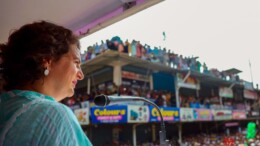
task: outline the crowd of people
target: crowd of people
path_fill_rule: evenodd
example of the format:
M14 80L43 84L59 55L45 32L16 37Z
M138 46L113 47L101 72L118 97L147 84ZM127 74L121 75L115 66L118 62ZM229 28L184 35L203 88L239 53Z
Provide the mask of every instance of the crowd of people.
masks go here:
M104 43L103 39L100 44L97 43L92 46L88 46L84 53L81 56L83 62L94 58L98 55L108 50L118 51L119 52L128 54L130 56L138 58L155 63L157 63L173 68L181 70L190 70L214 76L225 80L238 81L240 80L238 75L230 74L228 74L215 68L211 69L208 69L208 67L204 61L203 63L197 59L200 57L188 56L184 56L180 54L178 54L169 49L163 48L161 46L157 47L151 47L151 46L147 44L143 44L139 41L133 40L130 43L127 39L124 43L120 37L116 36L111 39L111 40L107 39Z
M245 135L246 134L238 133L234 133L236 134L231 134L227 136L226 134L210 134L212 135L203 134L193 135L187 136L183 138L182 146L228 146L226 145L235 146L259 146L260 144L260 137L259 133L254 139L247 139Z
M223 133L221 134L210 134L200 133L202 134L191 135L187 135L183 137L182 144L180 145L178 141L178 138L175 137L169 140L169 144L176 146L223 146L260 146L260 134L257 134L255 138L253 139L247 139L245 134L241 133L235 133L227 135ZM148 141L144 142L137 142L137 146L158 146L160 145L159 141L157 141L151 142ZM101 146L111 146L109 145L116 146L131 146L131 143L129 142L121 142L117 143L106 143Z
M94 91L89 94L85 93L85 92L81 94L79 93L70 98L67 98L61 101L63 103L70 107L75 107L76 105L79 109L81 106L81 102L88 101L92 104L95 97L98 95L104 94L105 95L115 95L122 96L126 95L131 96L145 97L151 101L155 103L159 106L170 107L176 106L175 99L175 94L171 92L167 91L165 91L149 90L144 92L143 90L139 88L135 88L127 87L122 85L119 87L114 84L113 84L112 88L107 88L107 87L101 90Z
M123 95L132 96L144 97L147 99L157 104L158 106L163 107L176 107L176 97L174 92L167 91L163 90L144 90L141 88L135 88L127 86L122 85L118 87L118 86L113 83L112 82L111 86L105 86L101 89L96 89L95 87L89 95L85 92L76 92L76 93L73 97L64 99L64 100L60 101L73 109L76 108L81 108L81 103L87 101L89 101L91 106L94 105L93 101L96 96L101 94L108 95L112 95L125 96ZM193 108L216 109L226 109L230 110L235 109L246 109L246 107L243 103L239 106L236 106L240 104L235 104L235 102L228 98L226 99L222 99L223 105L221 105L220 100L221 99L217 96L201 97L197 97L194 95L187 96L180 93L179 97L180 99L180 107L187 108ZM252 102L252 104L248 105L249 106L248 108L252 107L254 110L257 102Z

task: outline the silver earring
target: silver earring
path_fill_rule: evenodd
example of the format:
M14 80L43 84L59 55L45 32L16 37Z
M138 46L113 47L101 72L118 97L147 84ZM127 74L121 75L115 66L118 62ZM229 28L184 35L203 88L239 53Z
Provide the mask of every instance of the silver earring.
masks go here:
M50 71L46 68L44 71L44 75L47 76L48 76L49 72Z

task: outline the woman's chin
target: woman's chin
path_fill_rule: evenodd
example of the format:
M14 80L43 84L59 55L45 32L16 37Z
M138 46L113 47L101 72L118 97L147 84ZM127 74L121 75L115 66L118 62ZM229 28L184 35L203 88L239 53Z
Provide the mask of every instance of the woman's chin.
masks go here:
M72 89L68 92L68 96L66 97L72 97L74 94L74 89Z
M65 98L69 98L73 97L74 93L74 90L69 90L69 92L68 90L66 94L63 94L64 99Z

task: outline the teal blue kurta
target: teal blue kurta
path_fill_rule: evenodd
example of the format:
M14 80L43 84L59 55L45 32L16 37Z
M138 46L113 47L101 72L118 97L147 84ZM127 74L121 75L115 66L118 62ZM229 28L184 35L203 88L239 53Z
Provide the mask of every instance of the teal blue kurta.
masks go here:
M93 146L89 140L86 136L72 111L67 107L61 103L57 102L53 98L36 92L19 90L14 90L2 94L0 97L0 145L7 146L74 146Z

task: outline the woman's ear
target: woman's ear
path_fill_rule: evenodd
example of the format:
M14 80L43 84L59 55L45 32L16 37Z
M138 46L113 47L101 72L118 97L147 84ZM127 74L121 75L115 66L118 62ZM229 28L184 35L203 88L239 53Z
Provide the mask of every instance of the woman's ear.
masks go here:
M49 70L50 70L52 61L51 59L43 59L43 67L48 69Z

